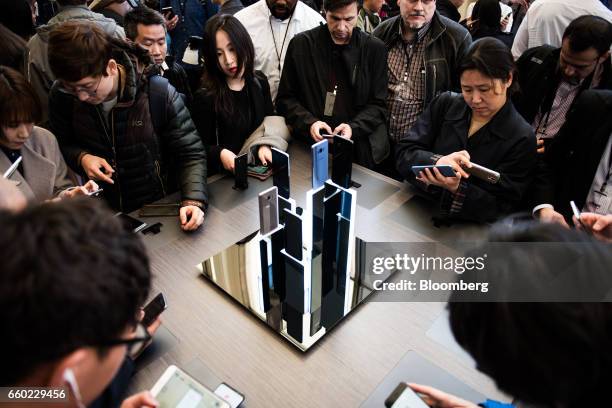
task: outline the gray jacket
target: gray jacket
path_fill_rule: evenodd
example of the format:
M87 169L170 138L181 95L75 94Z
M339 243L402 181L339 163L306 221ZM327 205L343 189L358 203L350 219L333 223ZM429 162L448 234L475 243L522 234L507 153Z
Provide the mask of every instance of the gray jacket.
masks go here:
M443 92L451 90L459 90L460 86L457 71L458 64L472 43L472 39L468 31L457 23L440 15L436 10L431 23L431 37L429 42L426 46L425 55L426 78L425 83L425 106L429 105L433 98ZM389 50L397 41L401 41L401 14L382 23L374 30L373 34L384 42Z
M29 202L41 202L53 198L63 190L75 184L70 179L67 166L62 156L55 136L44 128L34 127L31 135L21 149L22 163L24 171L23 175L16 170L10 178L24 194ZM7 156L0 149L0 172L4 173L12 164Z
M114 37L121 38L125 38L125 34L124 29L113 20L105 17L101 14L93 12L84 6L69 6L63 7L57 15L49 20L48 24L38 28L37 34L32 37L28 43L29 52L27 73L29 82L32 84L42 103L42 109L43 123L48 119L48 95L55 78L50 68L47 56L49 35L53 28L66 21L81 20L98 24L106 33Z

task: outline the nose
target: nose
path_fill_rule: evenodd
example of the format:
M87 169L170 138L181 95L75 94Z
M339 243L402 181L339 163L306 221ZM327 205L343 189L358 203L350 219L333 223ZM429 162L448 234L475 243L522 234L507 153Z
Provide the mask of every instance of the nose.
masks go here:
M17 129L17 135L22 139L29 137L30 130L29 126L24 123L23 123L19 125Z
M153 44L150 49L150 54L153 56L159 56L161 53L161 47L157 44Z
M482 98L479 92L478 91L474 91L472 97L472 101L474 104L478 104L478 103L482 102Z
M82 102L85 102L90 97L88 93L83 91L78 91L77 94L78 99Z
M567 64L564 68L564 72L567 77L571 77L575 75L576 71L572 66L568 65Z
M224 55L225 63L228 67L229 66L233 65L234 61L233 55L230 53L225 53Z

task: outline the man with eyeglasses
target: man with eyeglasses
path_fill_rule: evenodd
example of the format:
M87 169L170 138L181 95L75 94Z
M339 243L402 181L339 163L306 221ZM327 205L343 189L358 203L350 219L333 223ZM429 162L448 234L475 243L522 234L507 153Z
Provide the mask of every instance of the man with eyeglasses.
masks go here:
M207 204L206 159L204 147L180 94L164 78L151 74L155 67L150 64L149 51L135 44L112 39L96 26L77 22L68 22L53 30L49 39L49 64L58 78L50 94L50 123L67 163L73 170L99 182L106 200L116 211L129 212L160 199L179 188L181 193L180 221L182 230L189 231L197 229L204 222L204 210Z
M105 392L125 364L127 356L140 350L149 342L150 335L140 323L140 306L147 298L150 287L151 274L145 248L136 235L124 228L120 221L97 200L76 199L26 208L17 213L0 212L0 255L4 261L0 274L0 324L4 328L0 340L0 358L3 367L0 371L0 386L27 387L64 387L65 399L62 406L88 407ZM154 407L158 405L147 391L123 400L121 408ZM95 401L95 405L107 407L118 405L116 400Z
M472 40L470 35L464 27L437 12L436 0L398 0L400 15L387 20L379 25L373 33L386 44L388 51L387 63L389 76L387 102L389 113L389 136L392 152L385 166L385 172L390 176L397 178L401 177L395 168L395 146L399 139L406 134L432 100L444 91L459 90L459 79L457 73L457 65L471 44Z
M587 89L612 89L612 76L610 58L610 47L612 43L612 24L598 16L581 16L570 23L564 32L561 48L544 45L527 50L517 62L519 91L513 95L513 101L518 111L534 128L538 141L538 153L544 153L547 144L552 141L563 125L574 101L581 92Z

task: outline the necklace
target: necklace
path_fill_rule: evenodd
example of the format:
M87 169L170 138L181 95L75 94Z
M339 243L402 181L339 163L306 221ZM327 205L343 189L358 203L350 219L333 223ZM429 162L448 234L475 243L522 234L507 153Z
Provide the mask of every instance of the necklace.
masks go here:
M293 12L289 19L285 32L281 46L280 53L279 52L272 25L272 14L269 19L269 24L274 44L274 46L278 61L278 66L279 74L281 71L281 58L290 25L293 16Z

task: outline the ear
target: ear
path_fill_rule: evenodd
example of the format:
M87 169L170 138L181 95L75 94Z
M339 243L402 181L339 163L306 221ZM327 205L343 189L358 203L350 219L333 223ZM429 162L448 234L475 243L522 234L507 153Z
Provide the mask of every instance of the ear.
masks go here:
M117 61L111 58L108 63L106 71L108 76L116 76L118 73L118 66Z
M508 79L505 84L507 88L510 88L513 82L514 77L514 73L512 72L510 72Z
M85 348L79 348L57 362L51 374L49 386L63 386L67 384L64 378L64 373L68 368L72 369L77 377L79 371L78 367L82 365L87 358L88 352Z
M600 56L599 61L599 63L604 63L605 61L605 60L609 59L611 55L610 51L608 51L606 52Z

